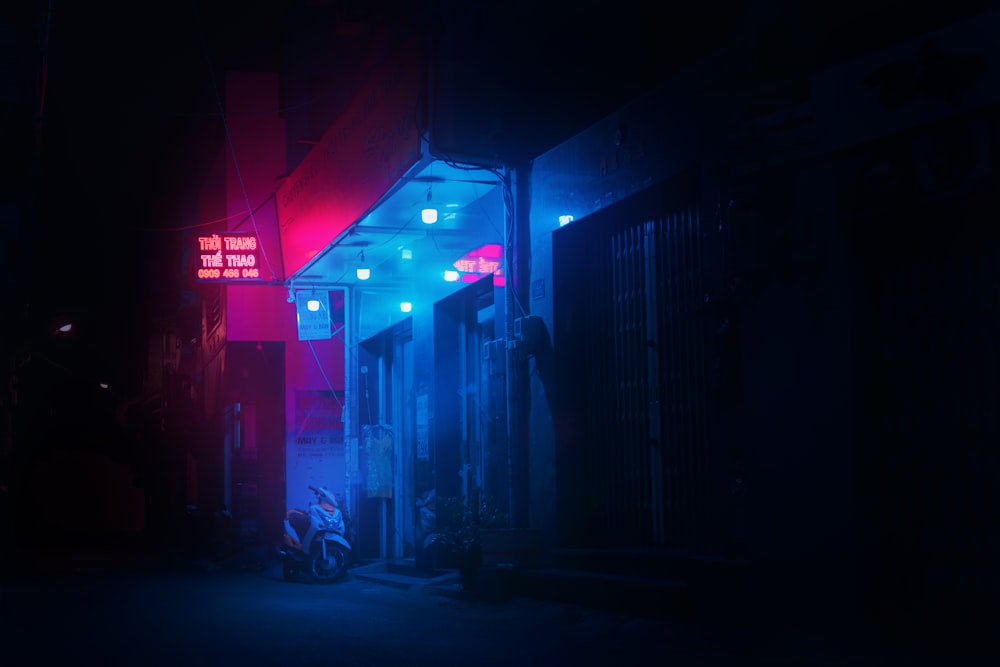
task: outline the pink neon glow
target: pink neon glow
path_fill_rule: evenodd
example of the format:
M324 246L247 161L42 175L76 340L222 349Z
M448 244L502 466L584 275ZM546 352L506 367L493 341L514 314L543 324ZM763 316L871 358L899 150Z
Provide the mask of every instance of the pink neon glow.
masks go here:
M453 263L454 267L463 274L462 282L473 282L483 275L490 274L500 275L502 271L503 248L501 244L487 244L467 253Z
M204 183L200 208L205 219L217 219L223 211L229 232L252 232L257 234L259 245L258 267L261 281L280 281L285 279L282 265L276 207L273 201L276 173L284 166L286 158L285 120L270 112L281 106L280 77L274 72L228 71L225 76L225 101L230 149L226 154L240 156L240 160L224 159L226 194L223 201L219 201L213 180ZM220 203L225 207L221 212L217 207Z
M278 189L276 197L283 260L287 275L296 272L347 229L391 187L419 157L419 134L416 122L416 112L420 81L419 58L413 56L411 48L404 48L398 53L399 57L374 74L340 117L329 127L316 145Z
M486 244L470 252L465 256L474 256L497 261L501 260L503 256L503 248L501 244L495 243Z

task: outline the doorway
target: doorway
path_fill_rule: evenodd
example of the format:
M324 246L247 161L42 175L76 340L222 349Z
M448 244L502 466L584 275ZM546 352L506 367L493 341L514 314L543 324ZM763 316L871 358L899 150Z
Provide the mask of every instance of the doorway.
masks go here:
M413 345L411 320L408 319L360 343L358 356L359 470L361 479L357 493L359 512L359 547L362 557L385 559L413 557L414 522L408 510L412 505L415 481L415 400L413 396Z

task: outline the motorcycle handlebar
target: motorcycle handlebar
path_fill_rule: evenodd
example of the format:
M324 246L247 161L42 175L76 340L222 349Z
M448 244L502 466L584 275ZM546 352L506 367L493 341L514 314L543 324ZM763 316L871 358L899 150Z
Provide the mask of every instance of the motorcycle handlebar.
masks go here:
M308 484L308 488L316 494L317 496L329 498L332 503L339 508L340 504L337 499L336 496L329 491L325 487L319 488Z

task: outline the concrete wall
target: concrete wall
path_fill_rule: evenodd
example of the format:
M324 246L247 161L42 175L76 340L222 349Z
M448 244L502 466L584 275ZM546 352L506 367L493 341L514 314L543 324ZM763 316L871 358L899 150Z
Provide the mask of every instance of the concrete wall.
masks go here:
M226 285L226 340L231 341L280 341L285 343L285 443L287 471L280 473L287 482L285 492L285 508L302 506L310 499L308 484L325 485L340 493L348 487L344 448L337 447L338 456L304 456L305 452L298 452L297 437L302 435L303 424L297 422L296 392L332 391L341 393L345 388L345 346L341 336L327 340L299 341L295 304L287 302L287 290L279 286L254 284ZM273 196L276 176L285 171L285 122L276 111L281 107L278 75L270 72L228 72L226 83L228 141L220 158L225 171L226 226L231 230L256 232L261 241L264 281L283 278ZM327 437L336 437L344 431L333 429ZM331 294L331 304L336 301L336 293Z

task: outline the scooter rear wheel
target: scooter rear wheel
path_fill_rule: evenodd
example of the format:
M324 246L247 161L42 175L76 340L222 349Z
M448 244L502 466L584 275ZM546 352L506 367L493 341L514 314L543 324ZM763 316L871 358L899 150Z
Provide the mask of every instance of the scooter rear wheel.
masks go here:
M342 577L347 571L349 560L349 553L347 549L338 543L328 542L326 546L326 557L324 558L321 544L316 547L310 560L310 573L315 580L320 583L330 583Z

